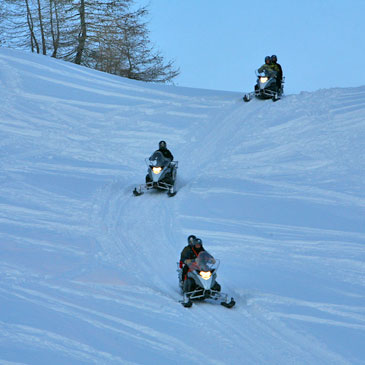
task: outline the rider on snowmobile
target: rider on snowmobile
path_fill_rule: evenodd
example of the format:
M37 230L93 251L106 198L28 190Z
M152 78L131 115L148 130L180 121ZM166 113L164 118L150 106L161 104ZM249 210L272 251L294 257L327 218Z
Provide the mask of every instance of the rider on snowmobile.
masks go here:
M202 240L194 235L190 235L188 238L188 245L182 250L180 260L180 268L182 268L182 280L186 280L186 275L188 271L188 266L192 261L196 259L200 252L205 251L202 244Z
M173 161L173 156L171 152L167 149L167 145L165 141L160 141L159 144L159 149L154 152L150 158L151 159L153 155L157 152L161 152L165 158L167 158Z
M276 72L273 67L273 65L271 61L271 57L270 56L266 56L265 58L265 62L258 70L259 73L266 71L269 73L274 71Z
M170 197L174 196L177 192L175 186L178 165L178 161L173 161L174 157L168 149L165 141L159 141L159 149L154 152L150 157L145 159L146 164L148 169L145 178L145 184L142 184L134 188L133 192L134 196L140 196L146 191L154 189L167 191L167 195Z
M282 68L280 64L277 63L277 57L276 55L272 55L271 58L271 62L273 70L277 72L277 78L276 78L278 90L279 88L280 90L282 81L283 75Z
M187 255L188 251L190 251L192 246L194 245L194 241L198 238L194 235L189 235L187 239L188 243L188 245L184 247L184 248L181 253L180 258L180 268L182 268L184 264L183 261L183 257L184 259Z
M185 256L182 257L182 262L185 264L183 268L181 278L180 285L184 292L189 296L191 291L195 288L194 279L189 278L189 272L194 272L197 270L210 271L206 265L208 263L213 264L217 263L213 256L208 253L202 246L202 240L199 238L195 238L192 245L189 245L190 249L187 250ZM220 284L216 281L211 289L220 292L221 288ZM203 260L201 256L205 254L204 258Z

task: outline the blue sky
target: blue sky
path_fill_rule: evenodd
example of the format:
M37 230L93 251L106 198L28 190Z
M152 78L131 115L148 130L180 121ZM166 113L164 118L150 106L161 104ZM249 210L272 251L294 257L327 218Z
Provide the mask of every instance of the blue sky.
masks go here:
M364 19L365 7L365 0L332 0L326 1L312 0L300 1L286 0L273 2L265 0L259 2L236 0L221 1L217 0L152 0L148 1L150 11L149 20L150 37L167 60L174 59L182 74L175 80L175 85L211 89L235 91L251 91L256 78L254 72L263 62L266 55L277 54L279 63L282 65L286 79L285 90L287 94L318 90L322 88L360 86L365 84L365 72L363 68L365 49L364 45L365 25ZM143 5L146 1L138 0L137 3Z

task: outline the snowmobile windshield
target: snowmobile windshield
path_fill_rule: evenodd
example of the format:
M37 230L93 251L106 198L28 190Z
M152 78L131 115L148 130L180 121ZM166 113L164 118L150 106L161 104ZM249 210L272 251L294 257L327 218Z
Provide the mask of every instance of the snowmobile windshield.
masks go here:
M171 161L165 157L164 156L160 151L155 151L148 160L148 164L151 166L156 166L163 167L168 166Z
M270 69L269 70L268 68L264 69L261 73L257 71L259 70L256 71L257 76L264 75L270 78L274 77L274 79L277 75L277 71Z
M217 270L219 265L219 260L216 259L206 251L202 251L195 260L189 267L191 269L203 271L210 271Z

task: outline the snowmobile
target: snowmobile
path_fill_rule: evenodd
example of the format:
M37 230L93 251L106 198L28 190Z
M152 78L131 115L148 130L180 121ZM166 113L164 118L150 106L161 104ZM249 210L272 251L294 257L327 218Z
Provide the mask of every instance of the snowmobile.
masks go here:
M168 196L173 196L177 193L174 189L174 185L176 180L176 176L178 164L178 161L172 161L164 156L160 151L155 151L150 158L146 158L145 161L148 168L146 178L145 177L146 183L138 186L133 190L133 194L136 196L142 195L146 191L153 189L161 190L165 190L168 192Z
M261 99L271 99L275 101L279 100L283 94L283 89L284 77L281 83L281 87L279 89L276 82L276 71L270 70L264 70L261 74L256 70L257 81L254 90L254 92L250 93L244 95L243 100L246 102L250 101L252 98L254 96Z
M185 282L182 277L182 268L180 268L180 263L178 263L178 270L179 285L183 294L183 299L181 302L184 307L192 307L193 301L208 300L219 301L221 305L231 309L236 304L232 296L229 300L228 294L222 293L220 284L216 281L218 268L220 261L216 259L206 251L202 251L195 260L188 264L189 268Z

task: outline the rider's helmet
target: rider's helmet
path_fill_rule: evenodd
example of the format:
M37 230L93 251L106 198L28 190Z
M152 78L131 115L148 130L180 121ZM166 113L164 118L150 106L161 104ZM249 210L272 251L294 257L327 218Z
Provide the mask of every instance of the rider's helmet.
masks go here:
M265 59L265 63L271 62L271 57L270 56L266 56Z
M271 57L271 61L273 62L277 62L277 56L276 55L272 55Z
M167 145L165 141L160 141L159 144L159 149L166 149Z
M198 245L202 245L202 240L200 238L196 238L195 243L195 245L200 244Z
M196 236L194 235L189 235L187 239L188 240L188 244L191 246L194 245L196 240Z

